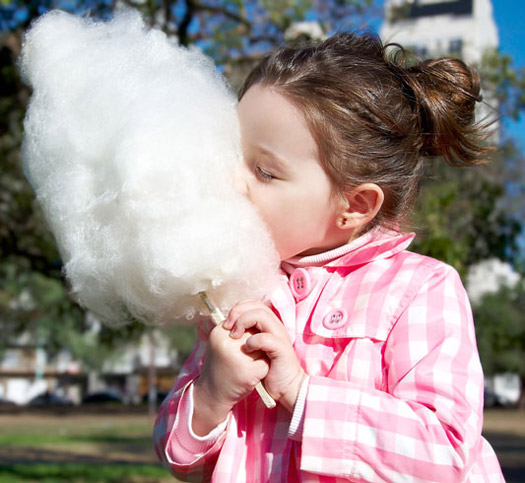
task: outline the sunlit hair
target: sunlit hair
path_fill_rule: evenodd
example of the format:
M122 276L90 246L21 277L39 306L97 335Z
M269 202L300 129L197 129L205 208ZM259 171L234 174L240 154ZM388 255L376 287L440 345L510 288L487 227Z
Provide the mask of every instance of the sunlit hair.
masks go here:
M485 144L486 130L474 122L475 101L481 101L479 75L459 59L443 58L409 64L402 48L395 45L383 45L380 39L372 34L340 33L317 45L280 49L266 56L247 78L239 93L239 99L255 84L270 87L283 95L301 110L318 145L320 162L331 180L335 194L347 192L359 184L370 182L378 184L385 192L385 201L380 212L372 224L394 227L405 220L415 202L423 169L422 159L441 156L452 166L481 164L490 150Z

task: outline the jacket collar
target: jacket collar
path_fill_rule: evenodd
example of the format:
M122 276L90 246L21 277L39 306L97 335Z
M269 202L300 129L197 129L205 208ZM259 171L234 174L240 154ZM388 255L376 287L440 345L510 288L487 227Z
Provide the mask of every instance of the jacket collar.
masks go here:
M294 257L283 262L283 267L286 271L290 268L322 266L329 267L348 267L365 264L373 260L389 258L391 256L406 249L415 237L415 233L403 233L382 228L375 228L347 244L320 254L301 257L300 256Z

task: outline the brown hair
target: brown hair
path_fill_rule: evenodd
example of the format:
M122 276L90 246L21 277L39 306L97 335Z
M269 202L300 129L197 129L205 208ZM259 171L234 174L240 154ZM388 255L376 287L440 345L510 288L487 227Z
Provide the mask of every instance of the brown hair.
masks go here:
M318 145L320 162L331 180L335 193L343 193L362 183L371 182L378 184L385 192L385 200L380 212L370 227L376 224L394 227L406 218L415 201L422 173L422 158L441 156L450 164L458 166L482 163L490 150L482 144L486 136L482 128L474 122L474 103L480 100L479 76L460 60L449 58L422 61L409 67L404 50L398 45L383 45L378 37L369 33L362 34L340 33L315 46L280 49L266 56L247 78L239 93L239 99L255 84L271 87L286 97L301 110Z

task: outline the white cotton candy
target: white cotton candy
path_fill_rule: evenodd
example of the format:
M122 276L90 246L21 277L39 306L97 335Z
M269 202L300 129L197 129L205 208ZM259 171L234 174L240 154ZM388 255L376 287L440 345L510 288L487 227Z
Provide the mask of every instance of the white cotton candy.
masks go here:
M122 323L134 318L149 323L173 322L203 311L198 293L205 290L224 311L242 299L265 297L277 281L278 258L270 237L252 205L233 188L234 175L242 162L236 101L210 60L197 50L174 46L161 31L147 30L135 11L120 13L112 22L97 22L56 11L39 18L26 35L21 58L22 75L34 90L25 121L24 168L58 243L68 281L80 304L108 323Z

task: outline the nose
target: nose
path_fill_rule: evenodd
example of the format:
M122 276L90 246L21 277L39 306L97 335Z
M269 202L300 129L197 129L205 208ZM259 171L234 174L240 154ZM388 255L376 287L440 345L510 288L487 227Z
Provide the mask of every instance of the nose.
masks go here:
M234 175L234 189L239 193L249 198L249 172L244 162L243 162L236 171Z

